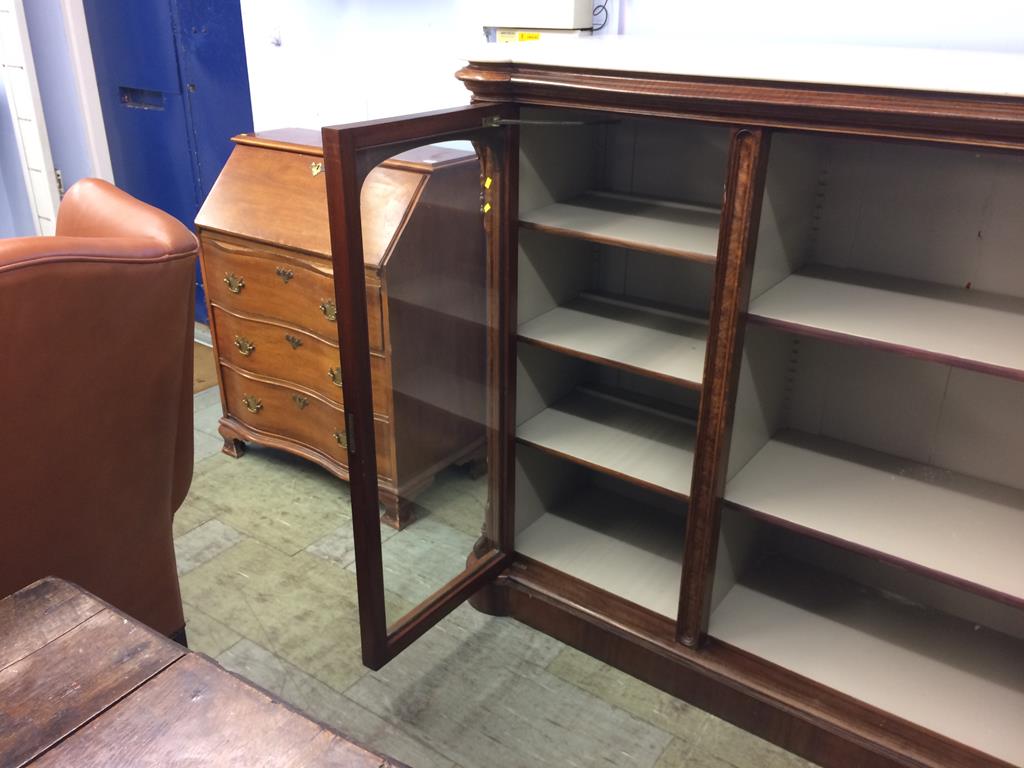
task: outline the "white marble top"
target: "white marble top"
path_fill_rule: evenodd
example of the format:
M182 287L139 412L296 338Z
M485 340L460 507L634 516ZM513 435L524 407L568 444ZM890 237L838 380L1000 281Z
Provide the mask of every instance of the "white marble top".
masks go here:
M1024 97L1024 54L935 49L804 44L751 45L745 42L693 43L624 36L541 40L529 42L485 44L466 59L480 63L509 63L724 78L873 87L1017 97Z

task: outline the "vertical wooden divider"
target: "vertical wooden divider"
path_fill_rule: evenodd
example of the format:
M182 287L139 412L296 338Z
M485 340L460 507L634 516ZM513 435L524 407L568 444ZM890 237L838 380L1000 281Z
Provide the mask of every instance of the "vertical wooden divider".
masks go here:
M771 135L762 129L740 128L732 133L710 317L709 333L697 430L695 456L686 531L679 610L676 635L687 646L698 646L707 632L719 533L721 498L724 489L737 385L743 344L744 316L748 305L752 270Z

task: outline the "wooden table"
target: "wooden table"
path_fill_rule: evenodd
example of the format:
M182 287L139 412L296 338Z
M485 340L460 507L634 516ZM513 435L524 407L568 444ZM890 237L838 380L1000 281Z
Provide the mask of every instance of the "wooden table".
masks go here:
M207 658L191 652L123 614L78 587L50 577L37 582L0 601L0 766L121 766L337 766L345 768L392 768L401 764L361 748L334 731L303 716L282 701L232 675Z

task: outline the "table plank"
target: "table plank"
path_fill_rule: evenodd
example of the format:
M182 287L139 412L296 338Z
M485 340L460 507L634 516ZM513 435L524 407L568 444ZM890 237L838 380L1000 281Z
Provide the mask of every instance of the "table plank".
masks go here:
M0 765L7 767L21 766L77 729L183 655L186 650L88 596L102 610L0 671ZM54 618L72 616L77 600L70 596L57 605L67 605L71 613L48 611L38 595L30 600L35 607L31 614L18 610L25 623L42 625L34 633L31 626L13 631L22 637L37 637L63 625ZM59 598L66 593L61 589L52 589L51 593Z
M95 598L65 581L46 577L13 594L0 600L0 671L14 664L104 609L105 605Z
M33 763L34 768L50 766L158 766L162 767L212 765L224 767L333 766L340 768L386 768L400 765L351 743L260 690L232 676L210 660L190 653Z

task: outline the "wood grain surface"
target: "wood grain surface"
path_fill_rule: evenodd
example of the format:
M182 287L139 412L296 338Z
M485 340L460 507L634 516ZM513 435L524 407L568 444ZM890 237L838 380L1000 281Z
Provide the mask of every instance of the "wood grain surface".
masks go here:
M402 768L399 763L366 750L273 697L121 613L72 584L47 577L0 601L0 764L6 768L29 766L75 766L79 768L118 766L333 766L339 768Z

